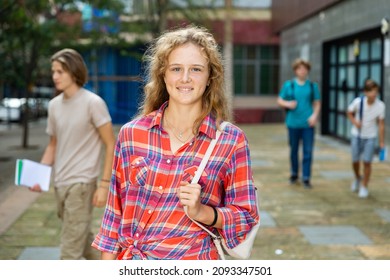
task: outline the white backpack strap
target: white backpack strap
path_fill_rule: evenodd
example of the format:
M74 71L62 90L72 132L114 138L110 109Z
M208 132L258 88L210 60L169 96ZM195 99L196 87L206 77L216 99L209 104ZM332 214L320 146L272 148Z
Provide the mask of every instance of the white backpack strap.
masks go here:
M217 130L216 134L216 138L212 139L204 156L200 164L195 173L195 175L192 180L190 184L194 184L198 182L203 171L207 163L216 144L222 132L227 124L227 122L223 122L222 124L221 122L220 129L222 130Z
M219 138L222 132L226 126L228 122L222 122L220 126L220 130L217 130L216 134L216 138L211 141L205 154L197 170L193 179L192 178L191 184L194 184L198 182L203 171ZM188 216L187 207L188 206L184 206L184 211L188 218L208 233L212 238L216 246L221 259L224 259L224 255L223 250L221 244L221 237L215 234L208 229L200 223Z

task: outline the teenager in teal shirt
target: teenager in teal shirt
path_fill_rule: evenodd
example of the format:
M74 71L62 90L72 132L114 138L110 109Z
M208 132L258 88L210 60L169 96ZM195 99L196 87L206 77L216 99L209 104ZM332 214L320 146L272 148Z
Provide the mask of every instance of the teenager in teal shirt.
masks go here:
M311 188L312 186L310 181L311 177L312 156L314 144L315 126L317 123L321 106L320 101L320 93L317 85L309 80L308 76L311 66L309 62L299 58L293 62L292 67L296 77L285 82L281 90L277 101L280 106L286 109L286 117L285 121L288 131L290 151L290 183L293 184L297 183L299 178L299 149L301 140L303 145L302 172L302 180L305 188Z

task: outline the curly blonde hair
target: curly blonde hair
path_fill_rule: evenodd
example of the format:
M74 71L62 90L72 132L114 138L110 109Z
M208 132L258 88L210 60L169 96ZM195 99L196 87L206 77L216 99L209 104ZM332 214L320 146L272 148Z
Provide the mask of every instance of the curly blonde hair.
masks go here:
M169 97L164 80L164 75L167 68L168 57L174 49L187 43L192 43L200 47L208 62L210 76L209 78L210 84L206 89L202 97L202 103L203 103L201 115L195 121L193 129L194 133L197 133L201 123L206 116L211 113L216 119L217 125L224 120L230 120L230 115L228 101L225 95L224 86L224 70L221 56L218 45L213 36L204 28L191 25L186 27L167 31L153 41L145 53L144 59L147 64L147 82L144 88L144 99L139 109L138 117L146 115L160 108L163 103L167 101Z

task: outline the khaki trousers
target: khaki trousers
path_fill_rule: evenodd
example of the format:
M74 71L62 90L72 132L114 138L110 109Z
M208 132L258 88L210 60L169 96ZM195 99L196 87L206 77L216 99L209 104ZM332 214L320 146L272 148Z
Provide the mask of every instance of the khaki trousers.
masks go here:
M92 247L91 244L93 242L94 236L91 230L91 224L93 207L92 202L93 195L96 189L96 182L91 183L76 183L68 186L56 187L55 190L56 200L57 198L58 215L62 222L61 237L61 242L60 246L61 250L61 254L60 258L64 260L95 259L100 259L100 252Z

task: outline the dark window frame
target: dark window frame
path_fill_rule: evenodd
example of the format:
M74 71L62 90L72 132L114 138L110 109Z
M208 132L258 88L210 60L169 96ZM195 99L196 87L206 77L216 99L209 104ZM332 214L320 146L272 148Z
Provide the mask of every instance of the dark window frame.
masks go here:
M380 64L380 77L377 81L382 88L384 76L384 72L382 60L384 55L384 42L383 37L380 32L380 27L368 30L349 36L323 43L323 78L322 91L323 95L322 106L321 133L325 135L330 135L344 141L349 142L348 131L350 127L349 121L346 113L350 100L348 100L348 92L354 92L355 97L361 95L363 90L363 84L358 82L361 80L359 72L359 66L364 65L368 65L368 73L367 77L371 77L371 65ZM359 48L361 42L369 42L368 47L368 59L364 61L360 61L360 52L353 62L339 62L339 49L346 46L348 55L348 46L353 45L356 39L359 43ZM342 66L346 68L346 77L348 77L348 67L354 66L354 80L352 84L341 85L339 78L339 72ZM372 42L380 38L381 48L380 57L372 60L371 55ZM331 67L334 67L336 74L335 86L330 86L331 71ZM335 107L330 109L330 92L335 90ZM336 47L336 62L331 64L331 48ZM345 108L338 110L340 94L343 94ZM379 97L383 100L384 95L382 90L380 90ZM340 124L343 126L343 132L339 133ZM334 114L334 118L330 119L330 114ZM334 123L330 124L331 119ZM333 131L329 128L334 127ZM341 117L342 123L339 120Z
M234 86L234 96L276 96L279 91L278 85L279 75L279 67L280 63L279 54L279 46L275 45L236 45L234 48L234 54L241 53L240 57L235 56L233 60ZM248 88L249 84L247 80L248 71L249 67L253 67L254 70L252 82L253 92L248 93ZM264 67L268 68L270 78L266 80L267 86L262 85L264 76L262 72ZM253 49L254 58L248 58L248 50ZM239 73L241 77L237 77L238 75L234 70L240 66L243 71ZM238 78L242 78L241 83L236 82ZM263 92L263 88L268 88L268 92ZM265 58L263 53L267 53L269 56ZM238 89L238 83L241 86Z

